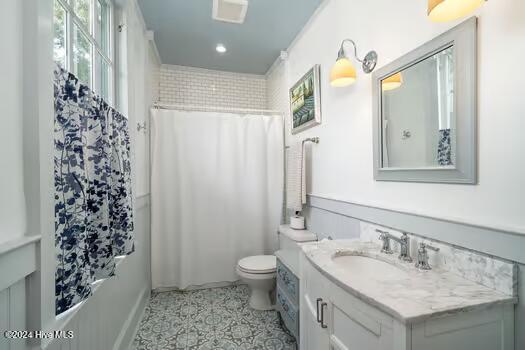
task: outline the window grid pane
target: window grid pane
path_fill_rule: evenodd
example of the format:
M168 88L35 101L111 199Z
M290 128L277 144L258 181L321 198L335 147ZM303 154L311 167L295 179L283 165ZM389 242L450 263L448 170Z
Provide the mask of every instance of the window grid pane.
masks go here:
M53 25L54 33L54 40L53 45L54 51L53 53L54 61L58 63L65 68L66 66L66 40L67 36L66 23L66 12L64 8L55 0L54 3L54 21Z
M106 100L109 100L110 96L110 88L109 83L110 71L110 67L100 54L97 51L96 57L96 74L95 78L96 82L96 92L102 97Z
M111 57L113 50L111 36L111 5L105 0L53 0L55 8L54 21L54 59L65 68L70 70L83 83L87 85L108 102L112 103L113 75L114 68Z
M73 25L73 72L81 82L90 86L91 88L92 84L91 78L92 76L92 45L84 34L78 29L77 25Z
M71 0L73 3L73 10L75 14L79 19L85 27L87 29L91 32L90 29L91 16L90 15L90 6L91 0Z
M109 47L109 24L110 20L109 15L109 10L108 6L104 0L95 0L96 2L95 38L102 52L108 57L110 56Z

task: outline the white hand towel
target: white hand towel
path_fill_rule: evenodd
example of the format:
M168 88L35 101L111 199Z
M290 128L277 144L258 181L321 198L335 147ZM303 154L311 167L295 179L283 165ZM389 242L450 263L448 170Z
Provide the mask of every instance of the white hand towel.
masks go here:
M286 181L287 187L287 208L291 209L294 211L302 211L303 204L306 203L306 185L305 166L305 162L303 142L292 144L288 150L287 163L287 177Z

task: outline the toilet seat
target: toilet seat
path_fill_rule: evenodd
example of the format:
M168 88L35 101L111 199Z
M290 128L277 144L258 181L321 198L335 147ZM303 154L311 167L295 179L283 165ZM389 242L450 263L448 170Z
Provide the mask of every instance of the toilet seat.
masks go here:
M257 256L252 256L241 259L238 263L238 269L243 272L250 274L271 274L275 273L276 269L276 257L273 255L261 255Z

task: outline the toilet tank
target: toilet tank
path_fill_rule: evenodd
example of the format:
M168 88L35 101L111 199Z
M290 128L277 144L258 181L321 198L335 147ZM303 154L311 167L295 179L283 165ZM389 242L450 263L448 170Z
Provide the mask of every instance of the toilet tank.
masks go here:
M289 225L281 225L278 232L279 242L279 250L275 254L283 264L299 277L299 267L300 245L308 242L317 241L317 235L307 230L296 230L289 227Z

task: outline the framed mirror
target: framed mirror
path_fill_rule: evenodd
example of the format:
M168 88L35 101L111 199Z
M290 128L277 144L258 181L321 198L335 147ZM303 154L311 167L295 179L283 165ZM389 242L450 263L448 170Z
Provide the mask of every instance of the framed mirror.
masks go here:
M373 73L374 126L374 178L379 181L396 181L477 184L477 113L476 106L477 84L476 80L477 70L477 20L475 16Z

